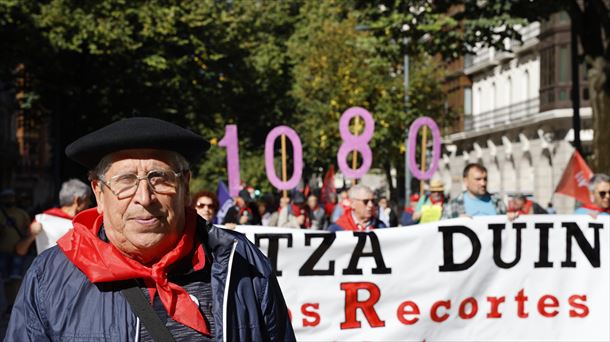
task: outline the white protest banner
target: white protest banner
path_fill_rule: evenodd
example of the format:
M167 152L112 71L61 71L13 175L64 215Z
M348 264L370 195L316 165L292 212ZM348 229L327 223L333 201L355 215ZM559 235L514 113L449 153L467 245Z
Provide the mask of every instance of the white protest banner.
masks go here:
M42 224L43 229L36 237L36 247L39 254L45 250L56 245L56 241L72 228L72 220L52 215L44 214L39 214L35 216L36 221Z
M609 341L610 337L609 217L539 215L523 216L509 223L504 216L455 219L409 227L380 229L369 232L343 232L335 233L254 226L239 227L269 258L274 266L287 303L298 340L311 341L406 341L477 341L520 340Z

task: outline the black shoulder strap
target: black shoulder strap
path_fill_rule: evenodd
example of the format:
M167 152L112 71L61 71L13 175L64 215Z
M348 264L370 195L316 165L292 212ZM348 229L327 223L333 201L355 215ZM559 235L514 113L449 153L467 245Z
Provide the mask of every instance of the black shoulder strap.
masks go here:
M166 327L161 321L158 316L154 311L151 305L135 282L133 286L125 288L121 290L134 312L140 319L155 342L175 342L174 338Z

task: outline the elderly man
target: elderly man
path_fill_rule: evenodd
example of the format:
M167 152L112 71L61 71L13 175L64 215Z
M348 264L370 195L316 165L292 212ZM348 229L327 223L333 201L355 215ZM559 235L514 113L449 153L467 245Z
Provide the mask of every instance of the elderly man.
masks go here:
M25 255L37 236L44 230L48 232L46 240L49 247L57 244L53 237L63 235L71 226L71 221L75 215L89 207L90 203L91 190L87 184L77 179L70 179L62 184L59 194L59 201L60 207L46 210L42 214L55 218L55 226L53 223L41 222L34 220L30 225L29 234L20 241L15 248L18 255ZM38 250L39 255L43 250Z
M593 176L589 182L589 188L592 204L586 204L576 210L574 214L587 214L595 218L599 215L610 215L610 176L600 173Z
M202 137L175 125L153 118L131 118L114 123L79 139L67 147L66 154L75 161L90 169L91 184L98 206L81 212L73 220L74 229L58 241L58 245L46 251L36 259L25 278L10 321L6 337L9 341L77 340L98 341L207 341L211 340L250 341L283 341L295 339L282 294L266 257L241 234L207 225L188 204L188 191L190 178L189 164L197 160L209 145Z
M463 175L463 180L466 190L451 201L448 206L445 207L443 218L469 217L507 214L506 206L500 197L495 194L490 194L487 190L487 170L483 165L476 163L471 163L464 168ZM518 214L510 211L507 215L509 220L514 219Z
M350 189L348 193L351 205L336 222L329 226L328 230L332 232L341 231L368 231L377 228L386 228L385 224L376 218L376 205L373 191L368 186L362 185L355 185Z

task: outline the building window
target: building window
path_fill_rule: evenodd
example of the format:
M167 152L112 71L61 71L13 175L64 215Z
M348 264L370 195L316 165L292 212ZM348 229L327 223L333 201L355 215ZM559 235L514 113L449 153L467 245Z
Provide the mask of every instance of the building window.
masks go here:
M530 96L530 78L529 71L527 70L525 70L524 75L524 92L525 92L523 100L528 100Z
M567 45L563 45L559 47L559 83L570 82L570 51Z
M468 87L464 89L464 114L467 115L472 115L472 89Z

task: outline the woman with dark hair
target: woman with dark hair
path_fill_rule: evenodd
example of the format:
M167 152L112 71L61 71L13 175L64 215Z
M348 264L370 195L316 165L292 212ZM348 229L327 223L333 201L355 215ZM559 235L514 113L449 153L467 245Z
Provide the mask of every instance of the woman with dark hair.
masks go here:
M204 218L207 222L212 223L218 211L219 203L215 194L209 191L203 190L196 193L192 196L192 205L199 215Z

